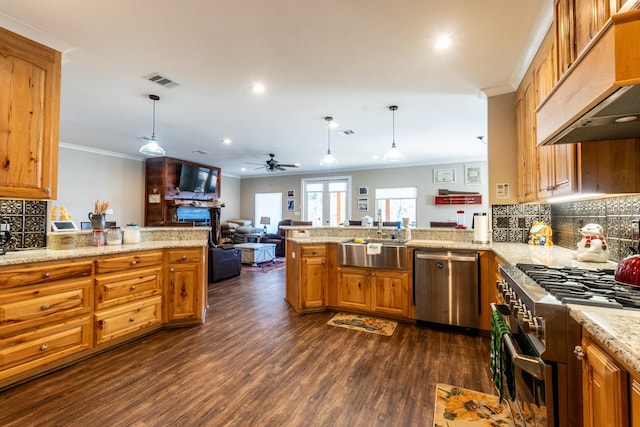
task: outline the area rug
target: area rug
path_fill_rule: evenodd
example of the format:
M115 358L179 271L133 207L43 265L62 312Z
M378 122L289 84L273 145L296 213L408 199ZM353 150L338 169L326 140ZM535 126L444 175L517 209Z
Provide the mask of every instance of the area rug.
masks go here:
M388 336L392 335L397 325L396 321L375 318L361 315L345 313L338 313L326 323L330 325L377 334Z
M508 403L501 403L498 396L488 394L446 384L437 384L433 427L458 427L493 426L510 427L514 425Z
M285 262L285 258L277 258L272 261L265 262L257 264L257 266L253 266L249 264L242 264L242 269L248 271L264 272L265 273L285 268L286 264Z

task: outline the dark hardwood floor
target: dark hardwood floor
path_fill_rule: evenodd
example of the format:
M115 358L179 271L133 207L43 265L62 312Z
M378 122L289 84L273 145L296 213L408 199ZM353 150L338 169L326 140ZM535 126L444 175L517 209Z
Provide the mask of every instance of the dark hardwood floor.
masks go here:
M334 313L328 312L298 315L284 301L284 270L267 273L243 271L241 276L209 286L209 308L206 324L198 327L164 330L39 378L0 392L0 426L11 426L314 426L431 426L436 383L443 382L494 394L488 366L488 338L467 335L404 324L399 324L392 338L325 325Z

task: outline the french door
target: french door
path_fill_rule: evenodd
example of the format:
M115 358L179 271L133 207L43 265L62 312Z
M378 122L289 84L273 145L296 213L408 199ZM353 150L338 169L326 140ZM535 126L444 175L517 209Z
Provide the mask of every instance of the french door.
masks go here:
M351 186L350 177L334 177L329 178L304 179L302 182L303 190L303 212L305 221L312 221L313 226L338 226L346 221L350 213L350 205L347 200L350 200L349 190Z

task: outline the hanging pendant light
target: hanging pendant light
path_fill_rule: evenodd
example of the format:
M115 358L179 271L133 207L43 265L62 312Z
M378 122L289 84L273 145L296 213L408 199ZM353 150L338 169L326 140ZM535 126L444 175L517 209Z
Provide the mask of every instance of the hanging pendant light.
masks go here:
M158 142L155 136L155 103L160 99L159 96L153 94L148 96L153 102L153 118L152 137L142 137L147 142L138 150L141 154L153 156L165 156L165 150L159 146Z
M324 118L327 122L328 136L328 148L325 157L321 160L320 165L323 166L335 166L338 162L334 155L331 152L330 146L331 128L331 122L333 118L328 116Z
M395 112L398 108L397 106L393 105L388 108L392 111L392 123L393 127L392 140L392 144L390 150L384 155L383 160L392 162L405 160L404 154L396 147L395 138Z

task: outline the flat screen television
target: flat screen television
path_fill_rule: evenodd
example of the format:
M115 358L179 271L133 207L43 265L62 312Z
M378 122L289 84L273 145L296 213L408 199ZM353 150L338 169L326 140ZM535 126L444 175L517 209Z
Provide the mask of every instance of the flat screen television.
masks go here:
M217 193L217 188L218 170L194 165L182 164L181 169L178 186L180 191L200 193Z

